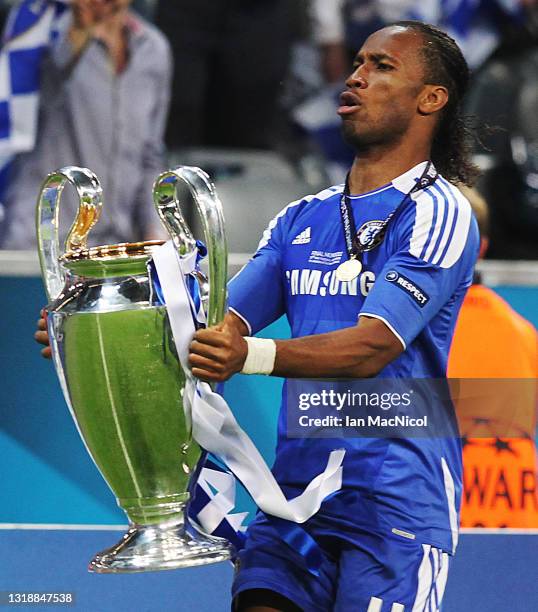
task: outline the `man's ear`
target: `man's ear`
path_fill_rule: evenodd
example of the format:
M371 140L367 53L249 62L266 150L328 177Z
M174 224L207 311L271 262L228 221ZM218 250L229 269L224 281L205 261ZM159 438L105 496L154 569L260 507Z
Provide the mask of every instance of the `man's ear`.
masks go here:
M447 103L449 98L449 94L446 87L439 85L425 85L419 97L417 111L423 115L431 115L441 110Z

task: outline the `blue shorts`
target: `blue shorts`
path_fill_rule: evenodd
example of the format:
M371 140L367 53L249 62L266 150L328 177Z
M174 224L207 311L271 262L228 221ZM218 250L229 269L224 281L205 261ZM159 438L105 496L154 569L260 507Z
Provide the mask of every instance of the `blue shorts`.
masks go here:
M232 590L233 597L244 591L252 589L266 589L279 593L307 612L410 612L418 610L438 611L440 607L449 569L449 555L437 548L393 534L382 536L366 532L354 543L333 536L316 538L321 547L323 560L317 576L308 571L304 558L281 539L278 533L263 516L259 516L249 528L245 548L239 553L238 566Z

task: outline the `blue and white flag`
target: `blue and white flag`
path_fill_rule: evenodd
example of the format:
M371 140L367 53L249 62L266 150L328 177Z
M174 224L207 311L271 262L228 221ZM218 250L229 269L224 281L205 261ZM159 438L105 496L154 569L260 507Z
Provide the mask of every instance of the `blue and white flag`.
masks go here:
M7 183L10 163L16 154L30 150L34 147L36 136L39 101L40 71L41 63L45 52L57 34L57 27L59 19L66 9L67 2L56 0L24 0L12 8L7 20L0 47L0 222L4 212L1 204Z
M196 479L191 481L192 487L188 513L189 520L197 525L206 533L227 539L234 547L237 552L243 548L247 526L245 525L249 512L232 512L236 506L236 488L237 482L235 476L214 458L206 454L200 462L200 468Z

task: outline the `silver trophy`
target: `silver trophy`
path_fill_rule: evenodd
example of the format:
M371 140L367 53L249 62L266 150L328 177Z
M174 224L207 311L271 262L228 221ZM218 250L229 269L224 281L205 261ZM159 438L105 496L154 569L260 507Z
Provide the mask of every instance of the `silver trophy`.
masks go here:
M171 569L229 560L233 547L225 540L204 534L186 520L185 508L190 496L189 485L201 455L201 449L192 438L190 426L184 415L183 402L185 375L177 356L166 309L158 299L154 279L147 267L153 252L163 242L157 241L87 247L88 232L98 220L102 205L102 192L96 175L84 168L66 167L47 176L40 193L37 208L37 233L42 274L49 301L46 311L53 359L66 401L88 451L129 519L129 529L117 544L95 556L88 566L91 572L133 572ZM193 198L202 220L208 250L209 282L198 272L194 273L210 325L218 323L223 317L226 292L227 252L221 204L207 175L198 168L180 167L159 176L154 186L154 200L159 215L180 253L187 254L195 247L195 241L182 216L178 193ZM58 230L59 209L63 187L69 182L75 187L79 198L78 214L62 250L59 243Z

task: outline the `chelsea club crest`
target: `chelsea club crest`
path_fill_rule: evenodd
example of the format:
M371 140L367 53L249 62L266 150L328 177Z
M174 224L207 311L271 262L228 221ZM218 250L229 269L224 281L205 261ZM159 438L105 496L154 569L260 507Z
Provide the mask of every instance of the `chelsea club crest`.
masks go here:
M385 227L385 222L381 220L372 220L364 223L357 232L357 239L362 251L368 251L376 247L383 240L384 232L380 231Z

